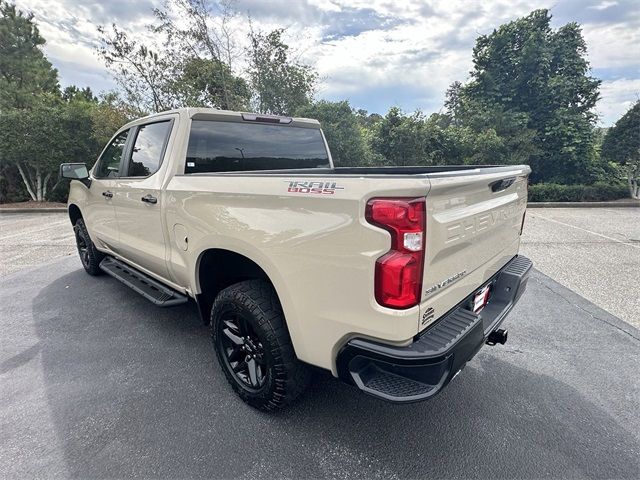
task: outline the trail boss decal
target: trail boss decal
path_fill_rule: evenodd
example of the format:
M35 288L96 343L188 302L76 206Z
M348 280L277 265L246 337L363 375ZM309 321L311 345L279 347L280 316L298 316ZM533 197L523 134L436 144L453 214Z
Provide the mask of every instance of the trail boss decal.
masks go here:
M322 181L287 181L288 185L288 192L293 193L317 195L331 195L335 194L337 190L343 190L344 187L337 186L336 182Z

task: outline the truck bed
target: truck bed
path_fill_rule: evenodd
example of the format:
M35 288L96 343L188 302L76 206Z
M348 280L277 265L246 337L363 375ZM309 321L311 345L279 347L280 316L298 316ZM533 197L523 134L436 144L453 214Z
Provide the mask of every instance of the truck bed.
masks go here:
M513 170L513 166L495 165L439 165L437 166L404 166L382 167L346 167L324 168L290 169L241 171L206 173L190 173L189 176L217 176L221 175L236 176L260 176L264 175L281 176L301 175L306 176L343 176L347 177L360 176L373 176L378 177L391 176L395 178L405 176L442 176L442 174L452 174L463 171L465 175L486 173L488 168L492 172L508 171Z

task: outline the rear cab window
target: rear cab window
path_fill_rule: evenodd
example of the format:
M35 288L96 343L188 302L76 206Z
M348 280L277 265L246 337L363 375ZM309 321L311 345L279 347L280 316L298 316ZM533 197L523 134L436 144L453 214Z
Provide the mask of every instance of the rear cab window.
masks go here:
M309 168L326 168L330 166L328 153L320 129L314 128L234 122L224 122L212 120L193 120L188 144L185 173L201 173Z

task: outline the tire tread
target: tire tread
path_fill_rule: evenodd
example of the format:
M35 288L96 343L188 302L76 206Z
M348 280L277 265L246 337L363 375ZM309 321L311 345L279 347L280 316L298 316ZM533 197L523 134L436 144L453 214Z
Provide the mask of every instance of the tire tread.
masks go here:
M215 346L216 342L216 313L224 303L229 302L238 304L249 312L263 335L266 342L265 347L269 349L274 361L273 370L274 374L273 387L265 394L255 395L242 388L225 366L220 352L216 349L219 361L227 379L238 395L247 403L261 410L270 411L279 409L291 403L302 394L310 380L310 371L308 367L297 359L285 321L281 306L273 287L267 282L263 280L248 280L233 285L221 291L214 302L211 312L210 330Z
M77 228L85 239L89 252L89 265L85 265L81 258L81 262L85 270L89 275L96 276L100 275L104 272L99 267L101 261L104 259L105 255L97 250L89 235L89 234L83 219L79 217L74 225L74 232ZM79 233L75 231L76 235Z

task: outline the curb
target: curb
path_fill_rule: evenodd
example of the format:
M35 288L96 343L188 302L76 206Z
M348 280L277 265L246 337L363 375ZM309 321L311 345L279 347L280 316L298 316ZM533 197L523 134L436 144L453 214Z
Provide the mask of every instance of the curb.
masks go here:
M5 214L5 213L9 214L26 213L54 213L67 212L67 208L61 207L51 207L49 208L0 208L0 214Z
M527 204L527 208L619 208L621 207L626 208L633 207L640 208L640 201L623 201L621 202L530 202Z

